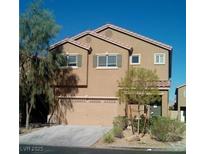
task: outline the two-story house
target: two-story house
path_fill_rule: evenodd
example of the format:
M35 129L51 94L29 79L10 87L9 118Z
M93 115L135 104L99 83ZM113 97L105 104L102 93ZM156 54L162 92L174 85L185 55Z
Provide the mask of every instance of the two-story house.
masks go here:
M158 108L157 114L164 116L167 116L168 112L168 92L170 87L171 69L171 63L172 47L163 43L154 40L111 24L107 24L92 31L86 31L70 38L67 38L51 46L50 50L54 52L59 51L65 55L68 61L66 65L63 69L73 68L71 72L77 76L79 80L76 86L78 89L74 96L58 94L59 102L72 102L73 107L72 111L61 104L59 110L63 109L64 113L56 110L52 119L55 123L57 121L61 123L93 125L112 125L113 118L118 115L125 115L125 104L119 104L116 95L118 88L118 81L125 76L126 71L128 71L130 67L141 67L149 69L156 70L159 77L158 87L160 91L161 102L154 106L153 109ZM58 88L69 86L65 84L64 86ZM59 115L64 114L64 117Z

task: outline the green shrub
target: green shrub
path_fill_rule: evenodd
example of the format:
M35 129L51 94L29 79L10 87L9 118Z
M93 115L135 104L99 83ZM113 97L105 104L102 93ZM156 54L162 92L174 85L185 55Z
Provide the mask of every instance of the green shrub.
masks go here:
M156 117L152 119L151 118L150 126L151 134L156 140L165 142L174 141L178 141L182 139L182 136L185 130L185 125L182 123L176 120L171 120L170 118L162 117Z
M115 137L122 138L123 136L123 129L119 127L114 126L112 130L112 132Z
M113 122L113 126L116 127L122 128L124 130L127 128L128 124L128 118L125 116L118 116L114 118Z
M106 133L103 137L103 141L106 143L110 143L114 142L114 137L112 133L110 132Z

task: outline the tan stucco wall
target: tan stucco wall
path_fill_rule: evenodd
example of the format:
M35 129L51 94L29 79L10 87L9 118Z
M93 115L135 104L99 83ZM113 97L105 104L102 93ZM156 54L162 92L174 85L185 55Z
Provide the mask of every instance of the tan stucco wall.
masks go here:
M88 36L91 41L89 43L92 48L91 54L88 54L86 50L80 48L75 46L68 43L62 46L65 53L79 53L83 55L82 60L82 67L75 69L73 69L73 73L77 74L80 80L78 85L86 85L86 86L78 88L77 96L109 96L114 97L116 96L116 92L118 88L118 81L124 76L130 65L129 62L129 53L127 50L97 38L90 35L86 35L76 40L87 44ZM116 31L112 29L112 38L120 41L133 47L133 54L138 53L136 54L141 54L141 65L132 65L135 67L142 67L150 69L156 70L160 80L169 80L168 73L168 51L156 46L126 35ZM105 53L114 53L122 55L122 67L117 69L99 69L93 67L93 56L97 54L103 54ZM166 63L162 65L158 65L154 64L154 53L166 53ZM100 32L104 34L104 31Z
M180 108L182 107L186 107L186 86L181 86L183 87L179 87L177 91L177 96L178 110L178 120L181 120L181 112Z
M86 50L78 47L69 43L62 45L64 54L78 54L82 55L82 66L79 68L73 69L73 73L77 75L80 79L78 85L82 85L78 87L78 92L74 95L79 96L86 96L90 97L94 96L103 97L115 97L118 89L118 81L123 77L130 66L129 61L129 54L128 50L104 41L90 35L87 35L77 40L81 42L88 43L87 41L91 39L90 45L92 48L92 52L88 54ZM90 101L86 102L73 102L73 111L67 108L61 107L60 111L64 111L64 117L62 114L56 113L59 117L64 118L65 121L61 120L61 123L69 124L73 124L96 125L96 124L103 125L112 125L113 118L117 115L125 115L125 104L119 104L118 102L112 103L97 103ZM156 70L160 80L169 80L169 70L168 51L159 47L153 45L129 36L120 33L113 30L112 32L113 34L112 38L120 41L133 47L133 54L141 54L141 65L136 65L133 67L143 67L149 69ZM113 54L113 53L122 55L122 67L115 69L100 69L93 67L93 56L99 54L105 54L105 53L109 54ZM168 90L161 90L162 100L162 116L168 116ZM166 63L163 65L154 65L154 53L166 53ZM89 37L89 39L86 38Z
M79 125L97 125L108 126L112 126L113 119L118 115L117 110L119 104L112 100L112 102L108 103L102 100L81 100L73 102L72 101L73 107L74 108L70 109L64 105L61 104L59 110L56 110L56 111L53 116L51 122L64 124Z
M178 95L177 100L178 98L177 103L178 101L178 105L179 109L181 107L186 107L186 86L185 86L178 88Z
M160 93L161 91L162 99L162 116L167 117L168 115L169 103L168 105L169 101L169 94L168 90L161 90Z
M80 48L74 45L69 43L67 43L63 44L59 49L55 49L58 50L56 51L61 50L63 54L68 55L82 55L82 63L81 67L75 68L73 68L71 72L73 73L71 74L77 75L75 76L79 79L78 84L79 85L87 85L87 72L88 74L87 69L88 64L87 58L88 60L88 51L82 48ZM64 69L66 69L65 67Z
M129 53L128 50L122 48L104 41L99 39L92 36L88 36L91 40L90 44L92 48L92 51L90 55L89 53L88 64L88 87L84 88L79 88L79 93L76 95L83 96L87 95L90 96L108 96L115 97L118 89L118 82L125 74L128 69L128 57ZM115 69L100 69L93 67L93 56L99 54L103 54L105 53L114 53L122 55L122 67ZM77 41L85 42L86 38L87 37L83 37Z
M112 36L110 37L123 43L130 45L132 48L133 46L133 54L141 54L141 64L139 65L134 65L134 67L141 67L149 69L156 70L160 80L168 80L169 78L169 51L160 47L157 46L143 41L139 39L137 39L131 36L129 36L120 32L107 28L99 33L105 35L105 32L108 30L112 31ZM166 59L166 60L165 64L159 64L161 65L154 64L154 53L165 53Z
M53 116L51 120L51 122L63 124L82 125L95 125L112 126L113 121L114 117L119 116L117 115L125 116L125 103L123 103L119 104L118 100L100 99L71 99L69 102L69 99L60 99L59 102L58 109L56 109ZM168 91L159 91L162 96L162 116L170 116L170 114L168 111ZM132 115L133 117L138 115L136 105L132 105L135 109L135 111L133 111ZM127 111L128 117L130 117L129 106ZM144 106L140 106L141 112L142 115ZM69 103L73 105L71 109ZM148 117L149 115L149 110L148 112Z
M168 114L169 112L169 117L172 119L177 119L178 117L178 111L169 110Z

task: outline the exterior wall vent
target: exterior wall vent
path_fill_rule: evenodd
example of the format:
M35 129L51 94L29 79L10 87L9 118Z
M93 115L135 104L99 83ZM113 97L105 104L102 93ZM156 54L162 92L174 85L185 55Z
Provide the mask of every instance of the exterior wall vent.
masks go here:
M111 30L106 30L105 32L105 36L108 37L112 37L113 34Z
M92 41L91 37L87 36L85 39L86 44L87 43L90 43Z

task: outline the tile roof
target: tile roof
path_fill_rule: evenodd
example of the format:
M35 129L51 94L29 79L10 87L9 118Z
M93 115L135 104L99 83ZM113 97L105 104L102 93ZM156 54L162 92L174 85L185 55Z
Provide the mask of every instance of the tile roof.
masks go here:
M90 46L88 44L84 43L82 43L76 40L88 34L98 38L116 45L126 49L130 51L134 50L133 49L130 45L126 44L112 38L106 37L105 35L99 34L99 32L107 28L110 28L121 32L142 40L158 46L171 51L172 49L172 47L168 45L155 40L149 38L141 35L137 33L132 32L123 28L111 24L107 24L98 28L93 31L88 30L81 33L70 38L66 38L50 46L50 49L52 49L67 42L68 42L75 45L85 49L89 51L91 51L92 50Z
M155 86L160 89L163 88L168 89L166 88L170 88L171 82L170 80L159 80L154 82L154 86ZM151 82L152 87L153 86L153 82ZM118 86L121 87L122 87L122 85ZM149 81L148 84L149 86ZM137 82L136 80L135 82Z
M121 32L127 34L136 38L138 38L145 41L156 45L169 50L171 51L172 49L172 47L168 45L152 39L144 36L137 33L132 32L123 28L110 24L105 24L107 25L104 25L100 27L95 30L94 31L98 33L99 32L107 28L110 28Z
M75 40L84 36L85 35L89 34L91 31L89 30L85 30L87 31L84 31L70 38L70 39Z
M85 31L81 33L70 38L70 39L75 40L80 38L86 35L90 35L98 38L108 42L114 44L130 51L134 50L133 49L132 47L119 41L112 39L101 34L99 34L94 31Z
M70 43L77 46L89 51L91 51L91 49L90 45L86 44L87 43L82 43L78 41L72 39L66 38L50 46L49 50L51 50L55 48L60 45L67 43Z
M170 80L160 80L158 81L157 82L157 86L160 88L169 88L171 84Z
M89 33L89 34L95 37L99 38L103 40L111 43L126 49L130 51L134 50L132 48L132 47L119 41L109 38L103 35L97 33L93 31L92 31L90 32Z

